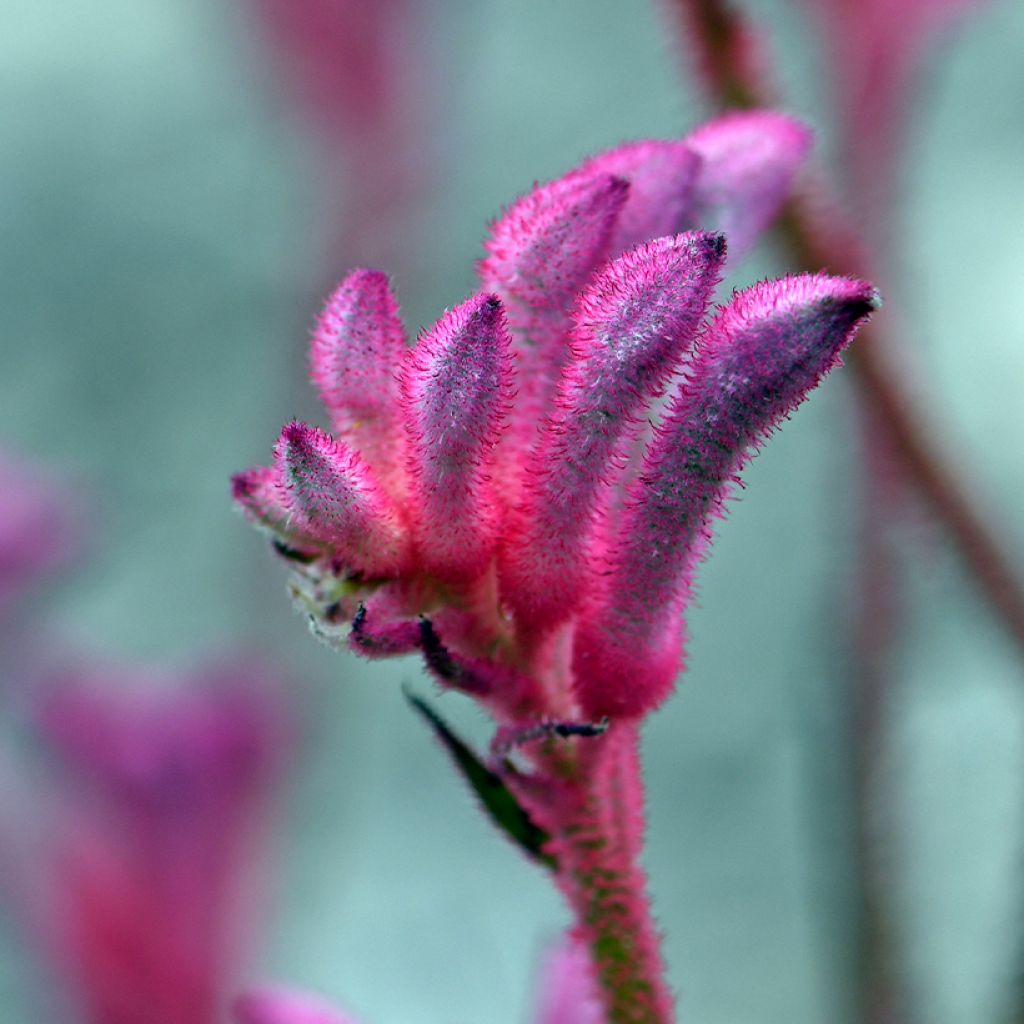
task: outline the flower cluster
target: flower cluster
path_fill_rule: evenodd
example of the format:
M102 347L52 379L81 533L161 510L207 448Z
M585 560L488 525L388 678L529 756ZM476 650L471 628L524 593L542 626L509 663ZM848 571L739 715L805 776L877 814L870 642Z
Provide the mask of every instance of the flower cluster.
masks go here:
M680 668L683 609L709 527L748 452L817 385L877 300L868 284L820 274L759 283L707 317L729 244L734 254L750 245L786 196L809 143L807 130L787 117L762 112L724 117L677 141L645 141L614 148L519 199L493 226L479 271L481 291L446 313L409 348L388 279L376 270L356 270L332 294L312 336L312 378L331 416L332 433L294 421L283 429L272 466L247 471L234 479L234 494L247 517L273 534L278 549L294 565L292 592L323 635L341 640L370 658L419 651L440 682L478 697L506 724L637 718L665 699Z
M786 116L758 112L724 117L681 140L634 142L606 152L516 201L493 225L479 269L480 291L450 310L409 347L388 279L376 270L354 270L330 297L312 336L311 375L330 416L332 433L296 421L284 427L271 464L234 478L235 501L292 565L292 595L321 635L371 658L418 652L441 685L477 698L498 720L489 762L481 761L420 699L412 698L491 816L531 857L552 871L576 918L571 941L588 952L586 979L608 1021L668 1022L673 1016L639 858L644 827L637 726L669 693L682 664L683 612L710 529L747 455L820 381L878 300L864 282L815 274L759 283L711 311L730 241L733 255L749 246L787 197L810 140L804 128Z

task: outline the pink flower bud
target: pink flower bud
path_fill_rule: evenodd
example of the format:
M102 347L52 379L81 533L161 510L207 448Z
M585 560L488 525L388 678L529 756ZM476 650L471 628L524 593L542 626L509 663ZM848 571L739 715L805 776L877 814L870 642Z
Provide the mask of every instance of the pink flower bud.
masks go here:
M746 251L774 218L791 191L796 177L811 147L812 137L809 129L796 119L770 111L733 112L703 125L686 138L686 144L699 155L702 161L694 190L693 224L704 229L715 229L725 232L734 262Z
M562 375L554 411L529 462L523 500L507 528L502 553L502 593L521 627L531 631L553 628L573 612L580 598L594 526L616 470L613 461L617 446L677 368L696 335L715 286L726 251L722 235L686 234L650 242L620 257L598 274L580 300L572 342L572 355Z
M275 450L275 464L283 483L282 497L298 527L332 548L348 566L371 576L392 574L398 570L404 554L403 532L395 508L355 453L319 429L295 421L285 427Z
M877 294L865 283L820 275L803 275L757 285L735 296L710 326L667 416L647 454L641 476L632 489L618 539L606 568L596 575L592 600L579 625L575 641L574 664L577 692L586 715L639 715L653 708L666 697L681 666L682 610L689 594L692 573L713 519L753 446L759 443L796 407L836 362L859 324L877 305Z
M620 214L609 249L611 255L615 256L639 244L681 231L692 218L693 191L700 171L701 159L685 140L651 140L628 143L592 157L581 166L579 173L583 175L611 175L629 182L628 197Z
M405 361L401 375L402 406L405 414L408 439L412 521L418 559L427 572L448 580L467 580L482 574L490 562L497 539L498 514L490 478L493 448L497 445L510 400L511 370L508 334L500 301L493 295L477 295L446 314L434 327L424 333Z
M404 328L387 277L377 270L354 270L339 285L326 304L313 333L310 359L312 379L330 416L336 437L354 445L366 462L386 480L400 470L402 437L396 369L407 347Z

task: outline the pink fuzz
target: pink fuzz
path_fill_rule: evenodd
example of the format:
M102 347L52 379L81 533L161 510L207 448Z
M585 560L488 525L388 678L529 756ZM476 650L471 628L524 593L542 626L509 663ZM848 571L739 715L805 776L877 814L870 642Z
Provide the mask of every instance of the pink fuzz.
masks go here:
M414 533L420 562L427 571L443 579L464 580L481 575L490 562L497 539L498 515L489 475L493 449L499 438L510 398L511 370L508 334L500 301L493 295L477 295L449 312L430 330L424 334L406 360L401 375L402 404L408 434Z
M388 498L375 482L356 454L319 429L294 422L285 427L275 450L275 464L282 481L283 498L299 528L331 547L347 564L370 575L385 575L396 572L402 560L404 540L397 516Z
M494 225L486 245L488 254L478 267L482 287L497 294L506 305L517 365L517 395L509 434L500 459L502 492L512 496L522 470L522 453L533 443L540 420L551 397L555 379L565 357L572 303L591 275L609 254L620 214L628 198L629 183L605 173L593 177L574 172L532 191L515 202Z
M792 189L797 175L811 147L812 137L808 128L793 118L770 111L753 111L728 114L701 127L687 137L686 142L701 158L701 167L694 190L693 222L706 229L712 228L725 232L734 261L747 250L775 216Z
M685 140L652 140L628 143L592 157L580 167L581 175L611 175L629 182L628 198L620 214L609 249L611 255L615 256L643 242L679 232L690 220L694 188L700 169L701 159Z
M686 234L649 242L617 259L596 277L580 300L571 345L571 356L560 382L554 410L529 463L523 500L506 531L501 568L502 592L521 627L531 632L551 629L573 612L580 599L595 516L613 478L615 448L676 369L695 337L716 284L726 250L721 235Z
M292 544L315 552L324 549L323 542L295 528L289 507L286 503L282 480L277 467L257 467L235 475L232 479L232 495L240 511L249 522L274 536L288 535Z
M401 424L398 412L398 388L394 373L407 347L398 307L385 274L372 270L357 270L349 274L330 297L313 331L310 361L312 379L330 415L336 437L353 443L370 466L389 477L395 472L401 458Z
M577 633L574 660L578 694L587 715L639 715L652 709L666 697L680 668L681 612L688 595L694 565L710 526L752 445L759 443L796 407L838 359L859 324L877 305L876 293L865 283L820 275L805 275L761 284L738 294L709 327L667 418L647 454L642 474L630 493L629 504L609 566L595 584L594 597Z
M479 266L481 283L515 307L518 303L535 310L565 310L606 254L621 211L628 198L629 183L609 174L589 175L574 172L535 189L515 202L493 225L486 247L488 255Z

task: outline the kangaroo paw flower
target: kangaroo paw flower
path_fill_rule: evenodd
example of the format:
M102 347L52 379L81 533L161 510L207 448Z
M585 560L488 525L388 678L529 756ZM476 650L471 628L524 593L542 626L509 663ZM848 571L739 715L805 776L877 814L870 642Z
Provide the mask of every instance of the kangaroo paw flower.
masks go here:
M331 418L335 436L356 446L367 463L388 481L401 474L403 433L398 408L399 393L395 370L408 346L398 307L386 275L376 270L360 269L349 274L330 297L318 319L312 338L310 357L310 376Z
M450 311L422 337L405 362L401 377L402 404L409 438L410 508L418 559L425 571L445 580L465 580L480 576L491 562L500 526L490 476L492 452L499 438L510 399L511 365L508 336L500 301L493 295L478 295Z
M496 824L553 874L578 919L574 939L587 946L600 1017L553 997L545 1021L640 1020L666 1024L673 1015L639 859L643 825L638 753L639 719L666 698L681 667L684 613L694 568L743 461L827 373L877 299L863 282L812 274L765 283L738 294L706 324L728 244L732 255L750 245L784 202L810 142L807 129L783 115L759 112L720 118L681 140L635 142L607 151L516 201L493 225L479 269L482 290L445 314L409 350L386 279L376 271L354 271L330 300L313 339L313 373L337 436L296 422L284 427L273 467L236 477L235 496L247 518L272 533L292 566L290 591L318 634L370 658L418 652L434 680L479 702L497 722L488 766L421 701L412 699ZM667 412L657 403L676 381Z
M716 284L725 253L723 236L697 233L657 239L625 254L598 274L578 303L570 357L561 378L553 412L529 461L524 496L506 531L501 570L502 593L524 630L552 629L573 612L579 601L599 504L613 478L616 447L652 399L657 396L693 342Z
M806 275L762 284L738 294L709 327L668 416L647 454L642 474L632 490L618 542L598 583L600 595L580 621L575 643L574 666L580 703L589 715L641 715L665 699L681 666L681 613L689 593L692 572L705 543L712 517L718 512L752 446L761 442L802 400L836 362L860 322L877 306L877 296L867 283L821 275Z
M694 225L724 231L729 241L731 255L736 259L749 248L773 219L792 190L796 176L810 150L812 139L809 129L795 119L770 111L735 112L708 123L688 136L686 142L702 159L694 190L692 214Z

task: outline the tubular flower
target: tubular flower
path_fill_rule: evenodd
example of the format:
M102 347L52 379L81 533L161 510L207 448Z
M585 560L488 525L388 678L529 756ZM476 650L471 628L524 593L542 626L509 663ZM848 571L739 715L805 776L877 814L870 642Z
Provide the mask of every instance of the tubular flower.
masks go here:
M386 279L375 271L353 271L330 299L313 336L312 377L328 407L336 435L294 422L284 428L272 467L249 470L233 480L242 514L267 533L292 567L291 592L319 635L371 658L418 652L439 684L479 699L499 722L489 766L478 761L423 702L414 702L472 783L489 813L534 857L551 867L577 916L576 939L592 947L594 975L610 1020L668 1021L670 1000L661 981L657 934L642 913L644 879L637 861L643 802L636 751L639 719L665 699L682 664L682 621L693 574L714 520L749 453L796 407L832 366L878 299L869 284L825 275L804 275L759 284L710 309L726 258L727 232L746 250L785 201L810 142L806 128L782 115L763 112L723 117L682 140L634 142L602 154L514 202L492 227L479 268L481 291L451 310L407 348ZM530 772L511 764L514 749L529 762Z
M748 450L786 416L830 367L876 300L867 284L818 275L764 283L738 295L707 324L709 308L725 262L726 236L694 228L697 218L723 224L747 246L786 197L808 145L807 129L780 114L758 113L722 118L680 141L630 143L598 156L516 201L493 225L480 268L482 291L452 309L409 348L387 278L374 270L354 270L331 296L312 336L311 376L327 407L334 433L294 422L283 429L272 465L235 476L234 495L246 517L269 533L294 567L291 590L322 635L342 641L368 657L420 651L441 682L474 692L506 720L645 712L663 699L679 666L681 616L690 575L709 526ZM617 494L654 403L679 375L669 411L646 451L638 478ZM425 645L420 618L429 620L432 642Z
M31 827L0 814L0 853L5 863L4 890L66 990L77 1020L91 1024L211 1024L220 1021L240 969L251 953L250 940L265 898L263 861L278 788L291 744L290 708L279 680L247 660L210 666L185 679L145 670L71 666L44 685L34 705L34 732L51 768L26 785L25 801L32 804Z

